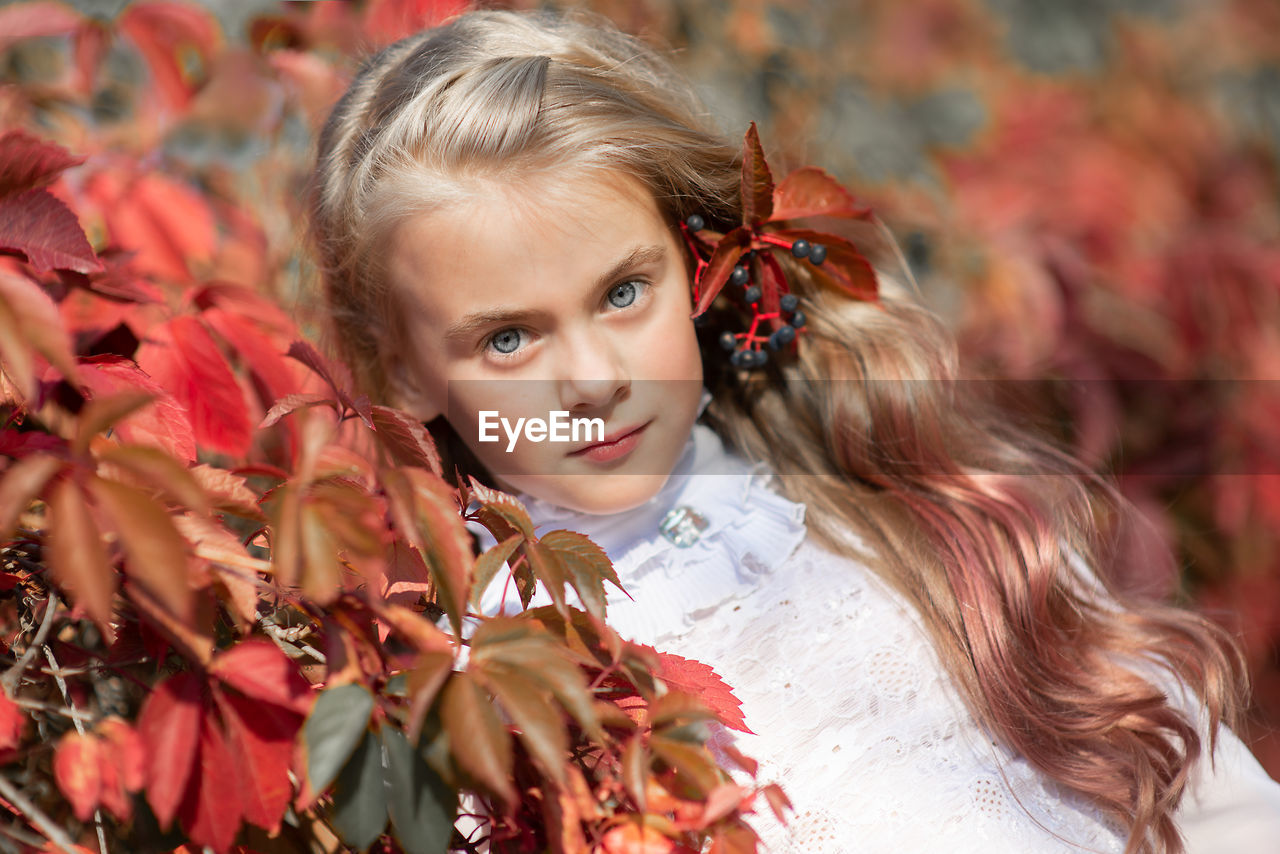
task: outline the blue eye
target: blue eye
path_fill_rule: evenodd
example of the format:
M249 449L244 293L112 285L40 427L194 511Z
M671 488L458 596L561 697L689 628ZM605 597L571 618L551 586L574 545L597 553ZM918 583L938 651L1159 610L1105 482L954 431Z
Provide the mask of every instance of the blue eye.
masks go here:
M520 347L522 339L521 330L512 328L497 332L489 339L489 346L499 353L506 355L513 353Z
M615 286L609 291L608 298L609 303L616 308L624 308L628 307L634 303L638 295L638 283L630 281Z

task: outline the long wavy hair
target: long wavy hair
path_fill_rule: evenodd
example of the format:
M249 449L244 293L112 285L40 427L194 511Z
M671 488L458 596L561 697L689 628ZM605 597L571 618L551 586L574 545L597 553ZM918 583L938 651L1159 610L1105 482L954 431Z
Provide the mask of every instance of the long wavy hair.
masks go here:
M805 503L812 533L829 549L864 561L917 609L946 668L980 724L1057 783L1090 799L1130 831L1126 854L1179 854L1184 850L1174 817L1194 763L1212 747L1218 723L1238 715L1244 680L1241 656L1224 632L1195 614L1160 604L1128 600L1111 582L1114 559L1105 534L1128 507L1113 485L1046 441L1020 429L961 382L953 338L937 319L886 273L877 305L819 288L799 264L788 264L789 280L809 305L809 333L799 338L798 357L745 380L717 358L703 358L712 399L706 418L732 449L772 466L787 497ZM332 341L371 395L389 396L386 346L402 334L382 264L389 235L407 217L464 201L474 179L515 180L554 169L619 170L643 181L673 225L696 211L723 231L740 221L740 149L720 137L690 86L659 54L595 16L477 12L393 44L366 61L322 131L311 189L309 231L318 259ZM1176 679L1193 688L1202 709L1181 709L1159 686ZM432 426L445 450L467 457L459 438L438 420Z

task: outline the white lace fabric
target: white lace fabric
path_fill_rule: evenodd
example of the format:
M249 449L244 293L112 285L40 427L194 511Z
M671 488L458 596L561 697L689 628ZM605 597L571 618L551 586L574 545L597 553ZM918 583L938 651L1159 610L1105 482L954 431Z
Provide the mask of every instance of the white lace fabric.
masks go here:
M993 854L1124 851L1125 833L1085 800L1051 782L980 729L954 690L913 610L860 563L821 548L805 537L804 508L769 491L767 474L728 454L714 431L698 425L671 479L655 498L637 509L608 517L577 513L522 495L540 534L561 527L586 533L606 550L631 598L611 592L608 621L621 635L712 666L740 698L751 735L717 732L760 763L759 781L780 783L796 810L784 827L762 803L753 823L769 851L814 854L939 852ZM1224 760L1215 773L1205 772L1188 804L1191 854L1270 854L1280 851L1280 791L1232 734L1222 732ZM679 549L659 534L658 525L668 510L687 505L710 522L696 543ZM1240 837L1246 847L1217 848L1223 823L1257 827ZM492 586L484 610L501 610L501 584Z

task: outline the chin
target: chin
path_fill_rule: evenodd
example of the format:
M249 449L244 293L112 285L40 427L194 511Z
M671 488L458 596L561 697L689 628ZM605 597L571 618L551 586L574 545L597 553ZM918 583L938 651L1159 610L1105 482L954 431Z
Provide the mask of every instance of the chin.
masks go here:
M519 486L521 490L543 500L580 512L596 515L607 515L624 512L636 508L653 498L667 482L669 474L620 474L616 475L590 475L533 477Z

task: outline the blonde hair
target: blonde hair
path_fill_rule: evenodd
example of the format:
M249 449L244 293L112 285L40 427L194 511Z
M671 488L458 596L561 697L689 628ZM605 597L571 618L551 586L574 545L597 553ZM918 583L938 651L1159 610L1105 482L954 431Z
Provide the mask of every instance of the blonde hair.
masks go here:
M818 288L797 263L786 264L790 281L811 307L809 333L800 338L799 357L744 382L717 359L703 359L713 400L707 418L732 448L773 466L788 497L806 503L812 531L828 548L863 559L918 609L947 668L979 722L1059 784L1087 796L1131 831L1127 852L1182 852L1174 813L1203 744L1199 730L1144 673L1160 667L1193 687L1206 708L1211 732L1237 709L1244 665L1225 633L1194 614L1165 606L1127 602L1119 609L1071 564L1106 567L1103 522L1127 506L1111 485L1053 447L1015 428L961 386L952 336L887 275L880 302L870 305ZM464 200L486 181L510 181L566 169L620 170L644 182L673 224L696 211L723 231L740 221L739 151L717 135L688 84L655 52L592 16L477 12L390 46L365 63L323 130L311 194L311 232L319 257L335 344L371 394L388 392L381 347L394 331L380 249L403 218ZM872 546L872 555L854 554L848 531Z

